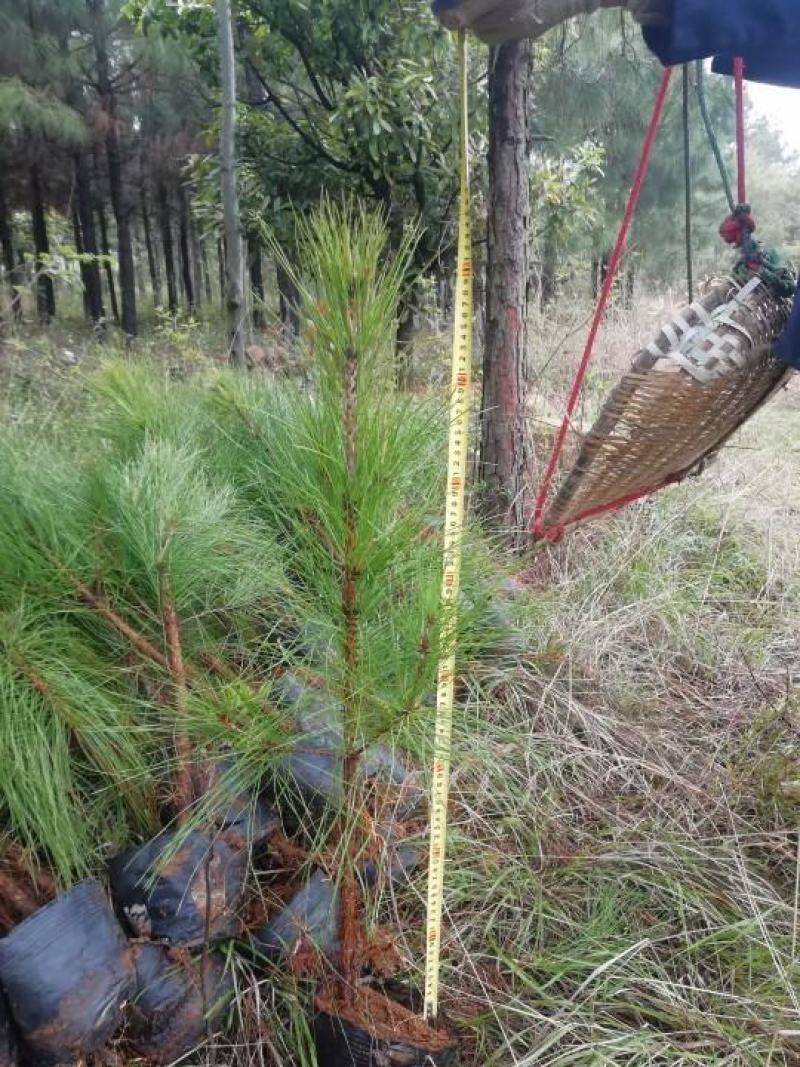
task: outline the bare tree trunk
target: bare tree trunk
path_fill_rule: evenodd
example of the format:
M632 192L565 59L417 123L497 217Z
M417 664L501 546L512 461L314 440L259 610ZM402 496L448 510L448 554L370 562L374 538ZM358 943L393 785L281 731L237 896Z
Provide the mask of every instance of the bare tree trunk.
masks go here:
M161 283L159 265L152 238L152 233L146 191L143 183L141 190L140 199L145 244L154 306L158 308L161 304Z
M105 270L107 283L109 291L109 300L114 320L119 324L119 311L113 267L111 261L110 246L107 221L104 204L101 198L97 200L97 213L100 230L102 252L105 258Z
M416 315L418 307L418 292L416 284L410 285L399 306L395 343L395 370L397 383L400 389L409 389L412 383L412 359L413 343L417 332Z
M106 130L105 139L110 195L117 227L118 263L121 301L121 328L130 342L137 334L136 284L131 227L131 204L123 178L123 166L116 111L116 98L111 79L107 40L106 15L106 0L86 0L94 20L94 42L97 64L97 82L101 108L105 114Z
M202 256L201 243L198 234L194 216L191 209L192 205L190 197L188 208L189 239L195 300L197 307L201 306L207 294L207 285L205 285L204 266Z
M31 216L34 241L37 305L39 319L42 324L47 324L56 315L55 294L53 280L44 265L44 257L49 256L49 244L46 215L39 168L35 163L30 169L31 193Z
M71 206L71 218L73 229L73 238L76 252L80 258L84 256L84 247L77 204L73 198ZM80 269L82 285L82 301L85 319L92 321L89 298L89 285L87 268L88 264L81 258Z
M278 263L276 267L276 274L279 299L279 311L281 323L281 339L286 348L292 348L300 332L299 305L300 295L291 274L286 270L282 264Z
M129 340L135 338L137 331L136 285L132 238L130 220L130 207L123 183L121 157L118 138L115 131L107 135L107 149L110 191L117 228L118 263L121 305L120 323L123 331Z
M226 296L226 281L225 264L226 260L224 242L224 237L219 237L217 241L217 255L218 277L221 303L224 305Z
M207 250L206 242L202 237L198 237L198 241L205 293L206 303L209 305L213 304L214 297L213 292L211 276L211 270Z
M232 21L230 0L216 0L222 94L222 123L220 139L221 182L226 246L226 300L228 323L230 362L236 367L245 369L245 304L243 292L243 245L240 222L236 167L236 76Z
M165 269L169 311L174 316L177 312L178 304L173 243L171 221L171 214L169 194L163 181L159 186L158 193L160 216L160 223Z
M486 515L513 531L516 544L524 543L528 443L527 439L525 367L527 331L528 228L530 211L527 103L531 50L528 40L502 45L492 51L489 91L490 112L486 346L484 355L481 429L480 477L485 489Z
M265 322L264 317L264 309L265 293L262 260L261 246L257 236L251 235L248 239L248 261L252 306L252 319L253 327L258 330L263 330Z
M94 214L94 200L89 163L85 153L79 149L75 156L75 169L77 208L82 250L88 256L94 257L92 261L82 264L81 269L86 299L86 306L88 317L97 328L102 324L105 316L102 298L102 290L98 257L99 253Z
M190 249L189 218L187 199L185 188L181 185L179 191L179 236L181 267L183 287L186 302L189 312L193 313L196 307L194 278L192 272Z
M134 253L135 270L137 293L137 300L139 301L148 294L150 281L148 265L146 261L146 254L142 256L141 251L145 246L144 236L134 209L132 217L132 233Z
M20 319L22 314L22 306L21 297L16 285L17 272L14 257L14 245L12 224L5 197L4 183L0 180L0 245L2 252L6 283L9 290L11 315L14 320Z

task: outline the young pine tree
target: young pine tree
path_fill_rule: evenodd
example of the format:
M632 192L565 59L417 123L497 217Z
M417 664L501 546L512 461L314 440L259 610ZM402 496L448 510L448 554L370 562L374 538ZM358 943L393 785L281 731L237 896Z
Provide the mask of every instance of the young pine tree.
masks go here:
M339 889L339 965L330 985L334 1003L352 1005L368 950L359 870L367 858L374 818L366 785L365 754L376 741L397 739L422 710L433 688L437 655L441 545L431 534L431 519L441 511L446 423L440 410L397 391L394 385L395 319L414 242L410 235L392 258L387 253L388 237L381 217L325 203L311 220L297 222L302 273L293 274L302 297L308 364L315 369L312 390L287 390L281 411L260 422L253 408L241 412L242 423L259 426L260 448L250 449L252 485L290 565L297 592L295 611L306 632L317 634L317 670L340 705L339 806L330 816L319 854L332 856ZM228 398L229 407L242 406L242 394Z

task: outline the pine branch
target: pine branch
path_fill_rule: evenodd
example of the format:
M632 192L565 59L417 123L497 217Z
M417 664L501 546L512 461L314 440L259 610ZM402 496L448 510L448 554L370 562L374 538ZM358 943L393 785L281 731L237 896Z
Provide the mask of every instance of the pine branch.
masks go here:
M94 610L122 636L126 638L144 657L153 661L166 670L170 671L170 665L167 657L159 650L143 635L138 632L119 615L111 606L105 598L93 592L88 586L75 576L71 575L72 584L84 602Z
M192 748L186 729L188 714L188 696L187 673L184 661L179 621L171 595L168 579L162 559L159 565L159 582L163 624L166 644L168 651L168 663L173 684L177 717L175 746L178 766L175 786L177 817L179 826L185 823L188 813L195 799L195 792L192 767Z

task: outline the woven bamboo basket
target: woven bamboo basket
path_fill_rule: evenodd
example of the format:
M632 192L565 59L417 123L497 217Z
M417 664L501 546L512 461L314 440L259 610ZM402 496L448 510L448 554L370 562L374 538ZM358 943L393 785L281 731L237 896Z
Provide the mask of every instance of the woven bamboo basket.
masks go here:
M543 528L547 531L582 521L606 509L675 482L697 469L784 384L792 371L772 354L773 344L788 322L793 301L775 294L756 276L742 286L731 278L714 286L706 296L690 305L663 327L653 342L636 355L631 368L606 400L573 465L544 514Z

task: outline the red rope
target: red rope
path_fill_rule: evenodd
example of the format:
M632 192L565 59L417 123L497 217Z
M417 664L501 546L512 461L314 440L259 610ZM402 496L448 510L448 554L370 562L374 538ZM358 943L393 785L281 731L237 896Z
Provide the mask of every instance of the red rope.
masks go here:
M745 115L744 80L744 60L740 58L734 58L734 74L736 97L736 132L737 154L738 201L741 206L747 203L746 156Z
M537 536L552 539L560 535L561 530L547 531L543 525L543 516L553 478L557 469L564 445L579 398L598 335L612 291L647 172L671 80L672 68L666 68L657 91L653 111L644 141L640 158L634 176L624 216L609 263L582 358L568 398L566 412L555 441L535 504L532 528ZM612 505L608 505L604 510L611 510Z

